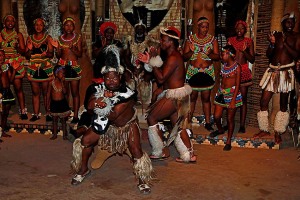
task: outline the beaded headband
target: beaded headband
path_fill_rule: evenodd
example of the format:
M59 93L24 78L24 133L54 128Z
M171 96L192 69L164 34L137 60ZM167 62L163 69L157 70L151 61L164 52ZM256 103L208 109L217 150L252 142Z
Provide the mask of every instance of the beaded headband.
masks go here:
M160 33L164 35L166 35L172 38L179 40L180 38L180 32L177 28L173 27L166 27L168 28L164 27L161 27L160 29ZM177 35L178 36L174 35L172 35L165 32L170 30L174 31Z
M230 56L234 57L236 55L234 54L227 49L222 48L222 52L228 53Z
M197 24L200 25L202 23L206 23L204 22L209 23L208 19L202 19L198 21Z
M45 27L46 23L45 20L41 18L38 18L34 20L33 23L35 25L37 21L41 21Z
M54 72L56 76L60 70L64 69L64 66L60 66L62 67L58 67L55 71L56 72Z
M3 24L8 17L12 17L14 20L15 21L16 21L15 17L13 15L10 14L6 15L3 19Z
M73 18L69 17L68 17L63 20L63 24L64 24L68 21L74 22L73 23L75 26L75 20Z

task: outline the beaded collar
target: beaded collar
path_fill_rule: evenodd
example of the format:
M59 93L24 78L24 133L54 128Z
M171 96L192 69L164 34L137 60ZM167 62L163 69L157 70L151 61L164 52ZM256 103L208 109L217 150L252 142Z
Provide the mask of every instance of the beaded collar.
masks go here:
M212 43L214 39L214 36L213 36L209 34L206 35L203 39L198 37L196 34L194 34L190 36L190 41L197 44L197 45L202 46L203 46L209 43Z
M226 78L231 76L235 74L236 74L236 70L238 66L238 63L236 62L235 62L231 65L229 66L228 67L226 62L222 67L221 71L221 75L222 77L226 77Z
M34 38L34 35L31 35L30 38L32 42L34 45L34 46L38 46L45 42L45 40L46 40L48 35L46 34L44 34L42 38L39 40Z
M18 38L17 32L14 30L10 33L7 33L5 27L1 32L2 38L7 41L9 41L14 40Z
M70 44L72 45L76 45L81 37L81 35L79 34L74 33L73 37L70 39L64 39L63 36L65 35L61 35L59 38L59 42L60 46L64 47L65 48L69 48Z
M242 51L244 47L245 43L247 48L250 47L251 39L246 37L243 38L243 40L237 40L237 38L236 37L232 37L228 39L228 43L229 43L237 50L238 50Z

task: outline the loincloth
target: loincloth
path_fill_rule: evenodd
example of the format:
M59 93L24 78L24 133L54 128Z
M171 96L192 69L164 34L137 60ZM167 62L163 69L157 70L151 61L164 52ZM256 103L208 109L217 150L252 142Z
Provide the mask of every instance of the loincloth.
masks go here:
M252 79L252 73L250 69L249 68L248 63L244 63L246 64L241 65L241 81L240 85L243 86L249 86L253 84Z
M235 90L235 86L232 86L234 87L224 89L220 87L217 92L215 98L214 103L223 107L224 107L228 108L232 100ZM243 104L242 100L242 96L240 92L241 91L239 91L236 97L235 101L235 107L238 107L242 105Z
M129 134L133 132L133 126L137 126L140 131L137 116L137 111L136 111L131 120L128 121L125 126L121 127L119 127L112 125L109 126L105 134L100 135L99 142L98 140L98 145L99 149L104 150L106 150L111 153L118 153L123 154L126 150L128 147ZM133 136L131 140L134 140Z
M191 65L189 65L187 70L186 77L186 82L196 91L201 91L210 90L214 87L215 81L215 76L213 64L205 68L196 68Z
M39 82L49 81L53 79L53 67L51 63L48 58L41 58L37 56L30 58L30 64L27 68L27 76L30 81L34 81Z
M262 79L261 80L259 85L260 85L262 89L276 93L287 93L293 90L294 88L295 83L295 79L294 72L292 68L295 64L294 62L291 63L286 65L276 66L270 64L268 69L265 72Z
M58 65L63 66L64 66L66 71L65 72L65 80L67 81L80 80L81 78L82 69L81 68L77 61L67 61L59 58Z
M147 110L147 115L150 115L153 110L159 105L159 102L164 100L165 99L172 101L174 106L177 110L178 116L179 127L180 129L184 128L188 128L191 126L188 122L188 117L190 110L190 95L192 92L192 88L187 84L184 85L184 86L180 88L164 90L158 97L156 102Z
M63 118L69 116L71 114L71 110L66 99L64 97L64 99L56 101L57 100L51 100L50 105L50 111L52 116L57 116L61 118Z

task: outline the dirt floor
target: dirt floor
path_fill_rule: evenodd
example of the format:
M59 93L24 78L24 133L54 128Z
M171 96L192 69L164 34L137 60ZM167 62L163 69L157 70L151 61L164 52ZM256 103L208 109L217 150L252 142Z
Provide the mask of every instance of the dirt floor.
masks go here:
M49 136L40 134L12 133L13 138L3 138L4 142L0 144L0 199L10 200L17 199L39 199L43 200L52 199L126 199L160 199L164 200L189 199L287 199L300 199L299 185L300 181L300 163L297 159L299 152L293 148L277 150L234 148L229 152L224 152L221 146L195 145L198 162L194 164L180 164L173 161L177 155L175 148L171 147L171 157L167 161L153 162L157 175L157 179L153 184L151 195L143 195L138 192L132 170L132 166L127 156L114 156L107 161L101 169L93 170L91 176L80 185L74 187L70 183L72 177L69 173L69 164L71 159L72 145L69 141L63 141L61 136L55 141L49 140ZM149 153L149 144L143 140L143 148Z

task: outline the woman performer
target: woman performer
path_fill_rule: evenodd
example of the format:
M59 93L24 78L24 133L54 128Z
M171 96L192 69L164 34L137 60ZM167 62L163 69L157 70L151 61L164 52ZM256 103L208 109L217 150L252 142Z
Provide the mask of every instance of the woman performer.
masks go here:
M46 121L51 121L51 117L49 113L49 102L47 101L49 93L49 84L53 77L53 67L49 59L53 57L53 47L51 43L52 39L51 36L45 33L45 22L42 18L38 18L34 20L34 24L35 34L28 36L26 46L26 57L30 60L30 64L27 69L27 77L31 84L33 96L32 98L33 108L33 117L29 120L33 122L40 119L39 113L40 107L40 84L41 82L45 109L46 113Z
M236 35L237 36L228 38L228 44L233 46L235 48L236 52L236 56L235 58L237 62L241 65L241 82L240 89L242 96L243 101L243 105L239 108L241 108L240 113L240 124L239 133L244 133L246 132L245 127L246 116L247 110L247 95L249 86L253 85L252 80L252 74L250 68L249 70L248 62L252 63L253 64L255 60L253 40L251 38L245 37L245 34L247 30L247 26L246 22L240 20L236 22L235 29Z
M21 55L25 53L25 44L24 39L22 33L15 31L15 25L16 21L15 17L11 15L6 15L3 20L4 28L2 29L0 39L1 47L5 52L5 64L8 64L16 70L16 74L13 83L14 89L17 96L20 108L19 111L20 117L23 121L28 119L27 113L27 109L25 106L25 100L24 93L22 87L22 81L25 74L24 59ZM13 61L16 64L12 65Z
M214 130L210 121L211 109L211 104L210 99L211 89L214 87L215 79L213 60L218 60L219 56L218 43L214 36L208 34L209 26L209 20L205 17L200 17L198 20L198 33L189 36L189 38L184 47L184 52L183 56L185 61L189 61L186 76L186 80L190 85L192 87L193 91L191 95L191 114L190 118L192 118L195 109L195 105L198 97L198 92L201 92L201 97L202 105L205 117L205 128L210 131Z

